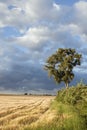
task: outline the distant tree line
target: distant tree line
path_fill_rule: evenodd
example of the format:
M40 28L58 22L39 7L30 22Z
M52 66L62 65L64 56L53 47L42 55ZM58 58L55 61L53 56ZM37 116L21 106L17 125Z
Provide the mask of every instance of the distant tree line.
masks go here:
M36 94L28 93L24 93L24 95L35 96L54 96L51 94Z

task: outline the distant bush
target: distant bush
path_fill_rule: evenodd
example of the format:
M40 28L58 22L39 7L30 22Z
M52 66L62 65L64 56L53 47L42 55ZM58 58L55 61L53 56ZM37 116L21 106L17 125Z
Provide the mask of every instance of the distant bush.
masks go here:
M24 95L28 95L28 93L24 93Z

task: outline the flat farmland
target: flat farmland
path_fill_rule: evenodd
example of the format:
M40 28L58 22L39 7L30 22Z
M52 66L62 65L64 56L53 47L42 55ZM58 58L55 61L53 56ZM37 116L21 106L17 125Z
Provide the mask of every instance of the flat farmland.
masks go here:
M49 106L50 108L50 104L55 97L53 96L21 96L5 95L0 95L0 130L23 130L27 128L28 127L32 128L36 127L39 123L50 122L54 117L55 119L55 112L50 111Z

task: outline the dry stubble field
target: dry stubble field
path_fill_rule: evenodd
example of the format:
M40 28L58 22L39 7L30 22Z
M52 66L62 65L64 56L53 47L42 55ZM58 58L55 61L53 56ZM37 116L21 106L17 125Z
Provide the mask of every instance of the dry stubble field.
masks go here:
M51 121L54 117L55 119L55 112L50 111L49 107L51 102L54 98L53 96L2 96L4 95L0 96L0 130L24 130L27 126L28 128L28 126L32 128L32 127L36 127L38 124L42 123L42 124L46 122L46 123Z

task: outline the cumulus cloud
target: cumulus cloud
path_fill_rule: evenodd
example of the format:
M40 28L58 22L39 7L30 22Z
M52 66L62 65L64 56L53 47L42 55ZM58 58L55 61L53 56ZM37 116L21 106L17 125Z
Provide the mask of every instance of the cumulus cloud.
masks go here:
M81 35L80 35L84 40L87 36L87 31L86 27L87 15L86 9L87 7L87 1L80 1L74 5L74 10L75 14L74 15L75 19L74 20L75 24L77 24L79 26Z
M45 0L39 0L33 1L35 0L26 1L28 0L24 1L26 0L18 1L16 0L15 2L14 0L10 2L8 1L3 2L2 0L0 3L0 17L2 18L0 23L1 27L6 26L13 26L17 27L22 31L28 27L30 27L28 26L34 24L38 23L37 24L42 21L42 23L45 22L49 22L51 21L49 20L54 21L53 19L57 19L55 18L58 17L58 13L60 16L60 10L59 12L60 8L59 5L53 3L53 1L51 0L48 2Z

